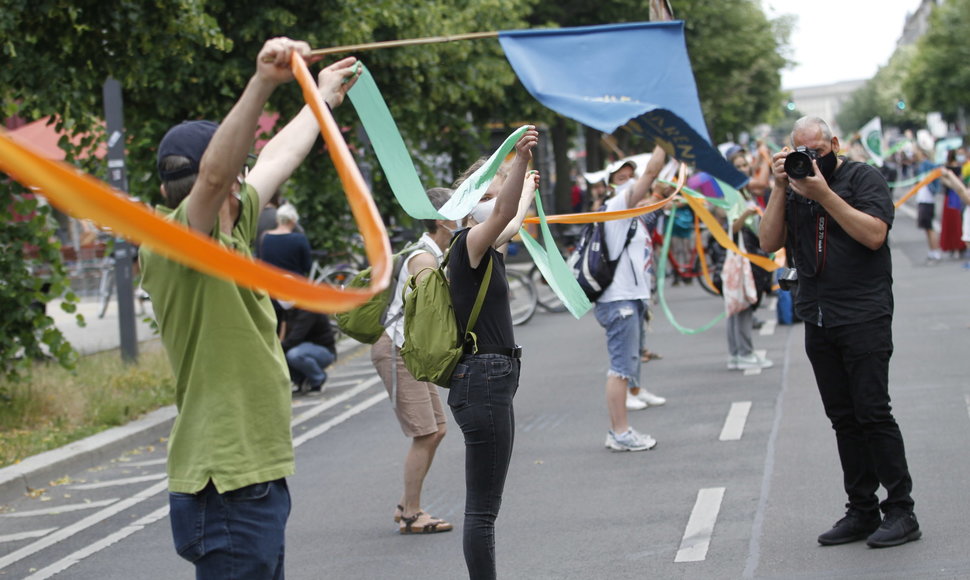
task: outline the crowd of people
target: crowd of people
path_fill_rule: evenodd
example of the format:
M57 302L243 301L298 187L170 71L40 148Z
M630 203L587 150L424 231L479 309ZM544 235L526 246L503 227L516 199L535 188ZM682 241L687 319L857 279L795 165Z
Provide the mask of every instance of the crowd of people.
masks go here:
M716 213L737 247L763 257L785 249L787 265L797 271L796 315L804 322L806 348L826 414L832 422L843 472L848 512L817 541L829 546L864 539L873 547L893 546L920 538L902 435L889 407L888 366L892 351L892 263L886 239L895 214L889 187L877 169L839 156L840 142L821 118L802 118L793 127L790 146L772 155L762 148L732 147L724 156L749 179L737 204ZM290 498L286 480L295 470L289 406L293 389L321 391L337 352L329 318L192 270L142 248L143 287L151 294L161 336L176 375L178 417L170 437L168 467L172 529L177 552L195 565L199 578L219 578L226 569L239 570L239 578L282 578ZM408 249L385 318L385 331L371 349L372 360L409 446L404 462L401 496L392 514L401 534L431 534L453 530L453 525L422 510L421 492L448 423L437 386L413 378L399 359L403 340L402 292L408 276L420 277L447 259L456 320L468 321L478 289L488 280L476 325L477 347L466 349L452 376L446 402L465 440L466 495L463 527L463 551L470 579L495 579L495 524L501 505L515 437L514 397L518 388L523 349L514 341L503 252L533 203L540 176L528 167L540 135L529 126L475 208L465 218L424 220L425 231ZM243 172L259 113L275 88L293 78L286 63L294 52L313 62L306 43L279 38L267 41L257 57L256 71L237 103L220 124L197 120L173 126L157 148L164 215L248 256L254 248L264 260L304 277L310 268L309 247L293 205L277 205L273 222L258 226L262 211L310 150L318 130L311 112L305 107L266 145L250 171ZM654 235L664 218L663 210L605 223L606 246L617 267L613 282L595 302L594 315L606 336L605 394L608 423L605 446L612 451L649 451L657 440L631 426L628 411L665 405L667 399L646 389L642 364L662 358L645 346L654 277ZM629 159L610 166L602 180L588 185L595 206L609 211L675 203L672 187L659 178L668 163L667 152L658 144L641 170ZM727 318L727 370L770 369L774 363L753 350L754 311L772 287L772 274L757 266L744 270L756 292ZM358 75L353 56L322 69L317 88L330 107L339 106ZM811 176L790 177L785 161L794 146L814 150ZM485 160L480 160L451 185L426 191L433 207L442 208L454 190ZM950 170L941 181L963 201L970 201L964 182ZM881 485L888 496L879 503L876 493Z

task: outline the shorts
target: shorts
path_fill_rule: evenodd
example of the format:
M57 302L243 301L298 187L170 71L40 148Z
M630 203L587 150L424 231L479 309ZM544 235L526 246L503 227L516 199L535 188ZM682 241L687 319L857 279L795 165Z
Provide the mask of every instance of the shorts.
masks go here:
M437 386L429 382L417 381L408 371L400 355L400 349L393 346L390 338L385 332L372 347L372 361L389 394L394 410L404 434L410 438L425 436L435 433L439 430L438 426L447 423ZM394 391L394 383L392 379L392 369L396 366L397 374L396 394Z
M917 206L917 228L924 230L933 230L933 222L935 215L935 203L919 203Z
M620 301L596 302L594 313L597 321L606 331L607 342L610 364L608 375L626 379L630 388L638 387L641 363L642 339L641 329L645 308L643 300L618 300Z

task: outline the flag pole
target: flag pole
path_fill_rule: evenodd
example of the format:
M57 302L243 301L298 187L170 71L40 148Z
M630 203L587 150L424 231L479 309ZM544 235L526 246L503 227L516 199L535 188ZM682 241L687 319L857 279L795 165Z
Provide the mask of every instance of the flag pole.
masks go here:
M375 42L326 48L312 50L310 54L314 56L351 52L355 52L388 48L450 42L452 41L489 38L497 38L499 34L498 30L488 32L481 32L429 37Z

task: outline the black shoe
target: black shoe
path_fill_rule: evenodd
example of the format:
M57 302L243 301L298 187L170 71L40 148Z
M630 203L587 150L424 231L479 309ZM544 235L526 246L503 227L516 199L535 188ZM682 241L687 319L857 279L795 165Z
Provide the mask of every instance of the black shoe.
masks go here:
M896 509L889 512L878 529L868 537L867 543L870 547L877 548L897 546L912 541L920 539L922 534L917 520L914 514L902 509Z
M818 537L818 541L822 546L838 545L858 541L867 538L880 527L881 520L878 511L868 513L850 508L844 517L837 522L832 528Z

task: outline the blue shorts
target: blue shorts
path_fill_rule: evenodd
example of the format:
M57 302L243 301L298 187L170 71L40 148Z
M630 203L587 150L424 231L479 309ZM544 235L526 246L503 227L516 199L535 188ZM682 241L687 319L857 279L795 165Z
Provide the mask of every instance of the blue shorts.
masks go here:
M642 348L641 342L642 338L641 330L645 308L643 300L621 300L609 302L596 303L594 313L598 322L606 330L607 344L610 361L608 376L615 376L628 380L628 387L638 387L641 363L640 356Z

